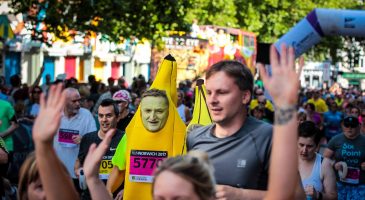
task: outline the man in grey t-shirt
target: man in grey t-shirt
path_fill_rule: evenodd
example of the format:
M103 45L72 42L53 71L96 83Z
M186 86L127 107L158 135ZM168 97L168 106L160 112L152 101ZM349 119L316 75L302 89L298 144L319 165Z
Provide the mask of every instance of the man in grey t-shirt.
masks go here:
M272 129L271 125L248 116L247 108L251 100L253 91L253 77L249 69L244 65L236 61L222 61L215 64L207 71L206 76L207 103L210 114L215 124L208 126L199 128L194 130L188 135L187 142L187 146L188 150L201 150L207 153L215 169L215 177L217 181L216 194L216 199L263 199L267 189L269 164L272 138ZM304 196L303 190L299 194Z

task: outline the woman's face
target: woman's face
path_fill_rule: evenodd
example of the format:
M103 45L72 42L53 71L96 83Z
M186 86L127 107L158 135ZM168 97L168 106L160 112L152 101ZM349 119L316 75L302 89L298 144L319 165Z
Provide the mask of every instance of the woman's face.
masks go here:
M27 189L27 195L29 200L45 200L46 198L40 178L39 178L35 181L30 183Z
M177 175L172 172L166 170L166 171L161 172L159 176L157 176L155 181L153 193L153 199L156 200L173 200L177 199L182 200L199 200L198 196L195 192L192 183Z

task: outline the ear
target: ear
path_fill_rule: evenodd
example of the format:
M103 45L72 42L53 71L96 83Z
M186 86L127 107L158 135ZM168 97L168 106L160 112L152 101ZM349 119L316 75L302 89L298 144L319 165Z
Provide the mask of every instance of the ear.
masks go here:
M242 104L247 105L248 105L251 99L252 94L251 93L249 90L244 90L246 91L242 91Z

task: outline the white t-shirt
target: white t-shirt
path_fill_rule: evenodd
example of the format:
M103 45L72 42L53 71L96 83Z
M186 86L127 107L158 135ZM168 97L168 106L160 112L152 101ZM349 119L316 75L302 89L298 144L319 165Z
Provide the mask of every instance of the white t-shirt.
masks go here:
M59 129L54 139L54 148L59 158L66 167L68 171L72 178L76 178L74 171L74 167L77 157L79 150L79 144L72 144L71 139L72 135L79 135L83 136L88 133L96 131L96 124L94 119L91 113L86 109L80 107L79 113L72 118L68 118L63 115L61 121Z

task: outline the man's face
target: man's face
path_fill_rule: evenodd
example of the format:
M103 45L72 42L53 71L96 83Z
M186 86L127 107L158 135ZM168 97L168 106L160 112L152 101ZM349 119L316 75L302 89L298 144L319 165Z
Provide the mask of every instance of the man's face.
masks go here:
M143 124L146 129L151 132L156 132L162 129L164 126L167 120L169 112L168 105L165 98L162 97L158 97L148 96L143 98L140 105L141 107L141 115Z
M214 122L218 124L229 124L240 118L242 114L245 110L245 105L247 105L250 99L250 91L241 91L235 83L233 78L229 77L225 72L219 71L221 72L217 72L207 79L206 83L207 97L207 102L210 113Z
M183 95L179 92L178 92L177 96L178 100L177 98L178 105L182 104L183 102Z
M66 108L70 114L76 115L79 111L80 107L80 103L81 99L80 94L77 92L72 92L68 98L67 97Z
M299 155L300 159L305 160L311 160L314 158L317 147L314 141L313 137L299 137L298 142L298 147Z
M119 112L119 113L123 113L128 107L128 102L126 101L116 101L118 106Z
M346 137L350 139L353 139L357 137L360 133L360 125L357 118L353 117L351 120L345 119L343 120L342 125L342 129L345 136Z
M104 106L106 107L100 106L99 105L98 112L98 120L100 125L100 129L104 134L112 128L115 128L117 123L117 116L115 115L114 108L111 104L110 106Z

